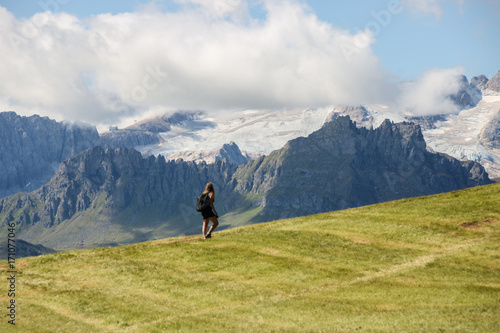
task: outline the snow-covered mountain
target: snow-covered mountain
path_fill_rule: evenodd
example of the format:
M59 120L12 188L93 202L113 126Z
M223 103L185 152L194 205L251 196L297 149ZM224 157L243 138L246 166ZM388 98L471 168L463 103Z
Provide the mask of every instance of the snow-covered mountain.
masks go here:
M240 148L243 155L257 156L261 154L267 154L276 149L283 147L288 141L301 136L306 136L322 127L332 107L317 109L304 109L274 111L262 110L247 110L238 112L219 114L202 114L172 126L168 132L159 133L163 140L158 144L136 147L144 155L163 155L170 159L182 158L181 152L187 152L191 155L195 152L200 152L200 156L206 155L206 152L220 149L225 144L233 142Z
M284 146L288 141L301 136L306 136L322 127L324 123L342 115L349 115L359 127L378 128L386 118L394 122L411 121L420 124L429 150L441 152L462 160L471 160L479 162L485 167L491 178L500 178L500 146L497 120L500 116L500 93L491 89L494 85L488 83L485 76L472 78L470 86L466 86L458 95L449 97L463 110L455 114L418 116L407 111L403 113L399 108L384 105L342 106L333 106L321 108L271 111L265 110L247 110L231 113L215 114L199 113L194 117L190 117L171 126L169 131L160 133L163 140L157 144L135 147L145 155L163 155L170 159L179 159L198 161L204 160L209 163L221 158L226 143L234 142L245 157L269 153ZM494 77L491 81L495 82L499 79Z

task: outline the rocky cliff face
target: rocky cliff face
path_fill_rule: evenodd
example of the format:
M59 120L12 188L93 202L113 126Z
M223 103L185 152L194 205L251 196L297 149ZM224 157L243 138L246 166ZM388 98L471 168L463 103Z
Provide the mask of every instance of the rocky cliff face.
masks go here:
M488 78L484 75L479 75L481 76L476 76L471 79L470 84L475 86L479 89L482 90L484 87L488 82Z
M484 146L493 148L500 149L500 111L499 110L497 114L488 123L483 129L480 135L480 141Z
M484 87L485 89L490 90L497 93L500 93L500 71L493 77L492 77Z
M20 191L29 192L48 182L55 172L60 162L75 154L99 144L99 136L95 127L80 123L61 123L48 118L35 115L30 117L22 117L13 112L2 112L0 118L0 197L4 197Z
M260 219L267 220L290 217L353 207L408 197L427 195L491 183L481 164L473 162L461 162L446 155L429 153L419 126L411 123L396 124L386 121L378 128L374 130L359 128L347 117L341 117L324 125L324 127L306 138L300 138L290 141L284 148L239 169L235 175L238 180L236 191L260 194L262 199L260 203L263 207Z
M480 89L475 85L469 83L467 78L462 75L461 88L456 94L450 96L450 99L461 109L472 108L476 106L482 98L482 94Z
M101 134L101 145L106 148L131 148L153 144L157 144L161 142L161 137L156 133L145 131L123 129L121 130L117 130L106 132Z

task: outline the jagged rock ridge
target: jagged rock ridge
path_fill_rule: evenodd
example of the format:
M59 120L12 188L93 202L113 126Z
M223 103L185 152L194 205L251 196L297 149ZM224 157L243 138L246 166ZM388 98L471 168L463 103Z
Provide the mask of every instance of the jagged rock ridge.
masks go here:
M20 193L8 198L0 199L0 219L3 225L11 221L16 221L16 228L22 239L36 243L40 243L57 249L74 247L83 243L97 245L112 244L116 242L133 242L147 240L150 231L161 224L174 221L182 223L183 207L194 207L193 200L205 186L209 179L219 184L227 184L236 166L223 162L219 162L211 165L188 162L167 162L162 156L145 158L136 150L124 148L103 150L99 145L64 161L51 181L34 192L27 194ZM181 223L172 229L183 233L187 226Z
M238 180L236 191L259 194L262 198L260 203L263 207L260 218L266 220L290 217L353 207L409 197L427 195L491 183L482 165L472 161L461 162L446 155L428 152L419 126L412 123L402 123L396 124L386 121L378 128L374 130L359 128L347 117L340 117L326 124L322 128L306 138L299 138L292 140L282 149L240 168L235 175Z

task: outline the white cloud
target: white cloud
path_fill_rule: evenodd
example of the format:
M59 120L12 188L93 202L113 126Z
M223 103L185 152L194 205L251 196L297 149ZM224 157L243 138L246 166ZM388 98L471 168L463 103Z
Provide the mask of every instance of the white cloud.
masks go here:
M186 4L185 8L174 13L152 10L153 6L141 11L116 15L106 14L82 20L64 13L40 13L27 20L18 20L4 8L0 7L0 109L14 110L24 114L37 113L61 119L81 120L97 123L116 123L125 117L138 116L152 109L186 109L225 110L251 108L266 108L311 107L332 104L354 104L382 102L392 99L392 85L371 48L374 39L368 31L355 35L321 21L298 1L263 1L266 19L256 20L249 16L246 2L241 0L219 0L217 7L212 0L177 0Z
M444 3L449 2L454 2L458 8L458 10L462 15L464 12L465 3L469 0L401 0L402 5L407 8L415 14L424 15L432 15L439 20L444 13L443 8ZM489 0L492 1L499 1L497 0Z
M408 8L415 13L427 15L434 15L439 20L443 12L441 5L442 0L402 0L402 4Z
M463 88L462 76L465 71L464 67L457 67L449 69L436 69L430 70L423 74L420 79L405 86L399 101L399 108L403 111L409 111L415 115L426 115L449 114L459 111L458 107L453 102L449 97Z

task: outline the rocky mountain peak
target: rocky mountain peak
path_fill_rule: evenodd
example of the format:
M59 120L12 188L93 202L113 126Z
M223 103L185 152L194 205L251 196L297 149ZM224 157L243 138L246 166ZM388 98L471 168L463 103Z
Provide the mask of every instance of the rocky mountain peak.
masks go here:
M500 71L498 71L498 73L488 81L488 82L484 87L484 88L492 91L498 93L500 93Z
M268 156L240 168L235 175L240 179L236 191L249 191L262 195L261 205L264 206L261 216L267 216L267 219L288 217L351 207L395 199L436 193L489 183L490 181L482 166L474 162L461 162L446 155L430 153L426 149L426 145L419 125L405 122L396 124L386 119L377 129L359 128L347 117L338 117L307 137L291 140L283 149L273 152Z
M479 102L481 100L482 96L481 90L475 85L469 83L467 77L461 74L461 87L459 91L453 95L449 96L452 101L459 107L463 109L475 107Z
M481 76L476 76L471 79L470 84L475 86L479 89L482 90L484 87L488 82L488 78L484 75L479 75Z

